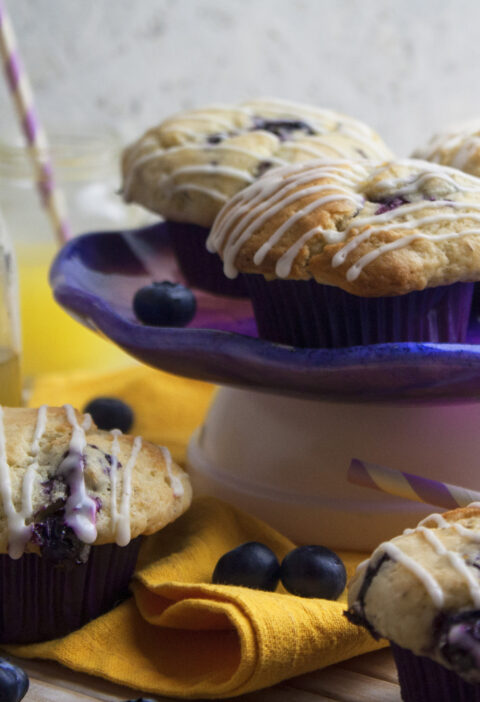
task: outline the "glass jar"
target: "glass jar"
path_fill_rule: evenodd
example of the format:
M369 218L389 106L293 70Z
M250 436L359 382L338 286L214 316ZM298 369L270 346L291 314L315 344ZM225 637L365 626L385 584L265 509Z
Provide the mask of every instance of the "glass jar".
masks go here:
M19 406L21 402L20 352L20 334L17 273L14 252L3 220L0 214L0 405Z
M23 364L25 376L30 376L47 371L61 371L69 369L102 368L117 367L131 361L128 356L111 344L75 322L55 303L48 284L48 270L58 247L50 222L41 205L33 175L33 170L20 137L4 139L4 130L0 142L0 205L12 237L19 265L23 343ZM119 194L119 142L112 133L62 133L51 131L49 137L56 178L66 197L69 221L74 235L95 231L124 229L139 226L147 221L148 216L139 208L125 205Z

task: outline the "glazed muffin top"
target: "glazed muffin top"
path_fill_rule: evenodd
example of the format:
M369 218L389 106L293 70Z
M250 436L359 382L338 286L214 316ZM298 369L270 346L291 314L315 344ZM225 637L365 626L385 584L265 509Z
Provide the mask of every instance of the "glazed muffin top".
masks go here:
M413 157L430 161L455 168L476 176L480 177L480 120L470 122L455 126L441 133L434 135L424 147L419 148L413 153Z
M414 529L408 529L401 535L379 546L369 560L360 565L349 586L347 618L354 623L363 625L375 636L385 637L418 655L427 656L453 670L471 682L480 682L480 503L473 503L468 507L454 510L443 514L434 514L424 520Z
M69 547L75 560L81 552L84 544L116 543L122 546L139 535L156 532L184 512L191 502L191 488L187 475L173 462L167 449L115 430L108 432L97 429L89 415L81 415L68 405L62 408L42 406L38 409L16 408L0 408L0 551L18 559L24 552L39 552L55 558L55 552L68 558Z
M125 150L122 162L124 199L128 202L135 202L171 220L209 227L223 204L231 197L272 168L315 158L361 158L383 160L391 158L392 154L377 134L369 127L356 119L333 111L280 100L258 99L231 106L216 105L180 113L151 128L138 140Z
M480 180L456 170L423 161L407 159L380 164L364 161L318 161L277 169L238 194L224 206L215 221L207 241L207 248L223 257L225 275L235 277L238 272L263 274L267 279L282 278L301 280L315 279L319 283L336 286L359 296L372 297L397 295L440 285L480 279Z

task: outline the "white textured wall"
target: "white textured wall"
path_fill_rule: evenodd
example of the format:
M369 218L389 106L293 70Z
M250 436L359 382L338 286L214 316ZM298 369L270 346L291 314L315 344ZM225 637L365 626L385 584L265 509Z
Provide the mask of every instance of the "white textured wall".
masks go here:
M403 155L438 128L453 121L480 117L480 1L468 0L7 0L45 121L77 125L110 124L130 136L178 109L215 101L234 101L257 95L279 96L336 108L368 121ZM12 119L4 87L0 87L0 111Z

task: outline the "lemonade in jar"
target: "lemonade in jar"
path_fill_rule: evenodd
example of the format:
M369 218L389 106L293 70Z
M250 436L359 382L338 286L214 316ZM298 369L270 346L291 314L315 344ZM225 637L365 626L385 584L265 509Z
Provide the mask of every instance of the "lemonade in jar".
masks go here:
M15 247L19 269L23 348L23 371L27 380L40 373L64 371L74 369L110 369L132 363L131 358L112 344L74 321L54 300L48 281L49 268L59 248L50 222L38 196L33 173L22 139L8 134L8 130L3 130L0 140L0 204ZM118 193L119 169L118 164L120 147L116 136L110 133L62 132L52 129L50 133L50 152L55 170L56 179L62 190L66 200L69 222L73 235L96 231L129 229L144 223L144 217L139 208L125 206Z
M20 338L20 331L18 297L18 289L16 265L13 249L3 219L0 214L0 405L17 406L21 404Z

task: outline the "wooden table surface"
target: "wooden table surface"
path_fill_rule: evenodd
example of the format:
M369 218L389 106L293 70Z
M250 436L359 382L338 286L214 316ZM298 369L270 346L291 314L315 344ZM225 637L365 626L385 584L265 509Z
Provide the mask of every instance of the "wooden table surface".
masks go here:
M293 678L274 687L231 699L240 702L402 702L394 663L389 649L383 649L376 652L357 657L325 669ZM118 702L142 697L142 692L111 684L103 680L74 672L57 664L43 661L30 661L18 659L14 661L26 670L30 677L30 688L24 699L25 702L85 702L101 700L105 702ZM171 701L173 698L145 695L161 702Z

